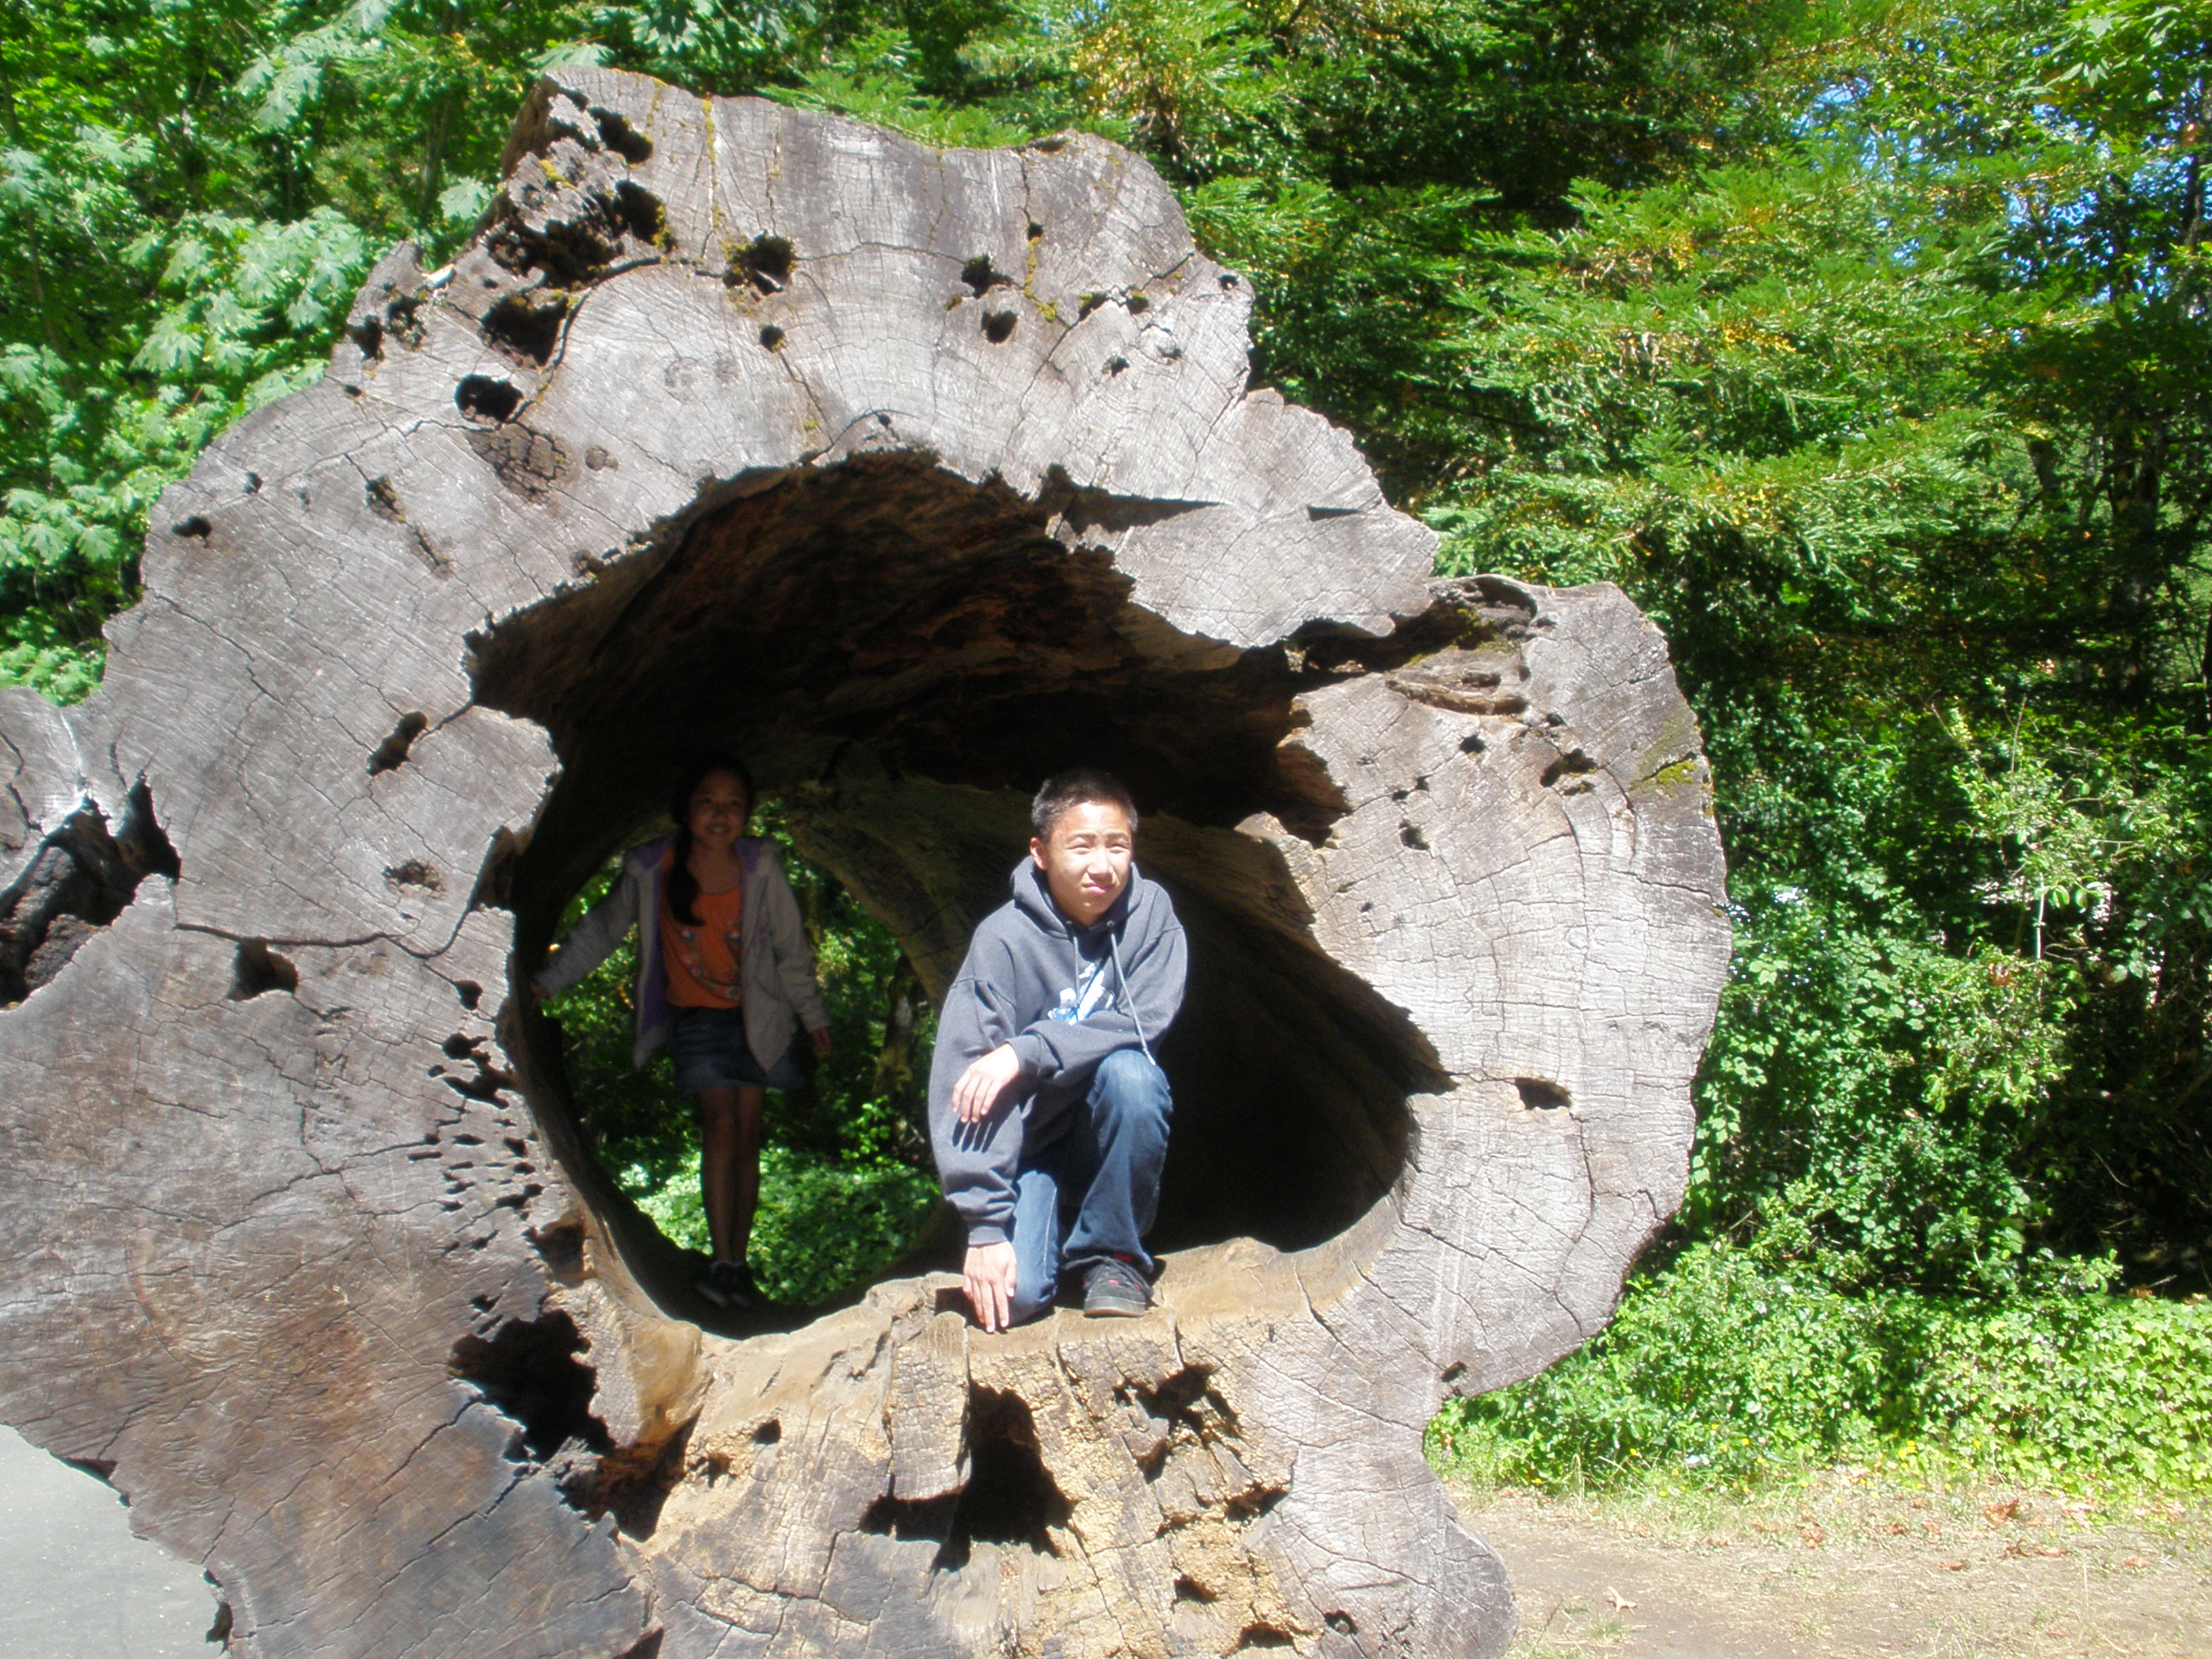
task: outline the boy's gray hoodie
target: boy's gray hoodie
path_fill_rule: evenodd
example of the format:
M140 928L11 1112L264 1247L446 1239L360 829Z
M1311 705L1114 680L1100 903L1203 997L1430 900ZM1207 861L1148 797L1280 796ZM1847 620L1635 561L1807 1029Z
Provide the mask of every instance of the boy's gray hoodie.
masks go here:
M1014 1207L1014 1178L1024 1152L1048 1145L1068 1127L1067 1109L1087 1093L1097 1064L1118 1049L1156 1045L1180 1008L1188 964L1185 936L1166 892L1133 866L1127 887L1097 924L1079 928L1053 902L1042 872L1027 857L1012 872L1012 899L979 925L940 1015L929 1085L930 1124L941 1185L965 1224L971 1247L1006 1241ZM951 1107L952 1087L970 1061L1011 1041L1024 1074L982 1122L963 1125Z

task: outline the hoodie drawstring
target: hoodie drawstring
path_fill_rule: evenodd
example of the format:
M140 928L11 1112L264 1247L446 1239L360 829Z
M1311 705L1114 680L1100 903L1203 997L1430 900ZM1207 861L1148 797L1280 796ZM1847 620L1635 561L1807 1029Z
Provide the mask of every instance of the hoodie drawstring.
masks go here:
M1108 933L1110 951L1119 982L1128 1000L1129 1012L1139 1040L1140 1048L1148 1062L1157 1066L1158 1062L1152 1054L1136 1005L1134 992L1122 963L1119 946L1119 929L1109 927Z

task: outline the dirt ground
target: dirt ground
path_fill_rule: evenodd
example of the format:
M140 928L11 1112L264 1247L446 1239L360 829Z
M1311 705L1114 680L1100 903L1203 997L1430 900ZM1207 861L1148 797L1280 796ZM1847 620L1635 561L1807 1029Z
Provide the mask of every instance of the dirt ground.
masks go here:
M1522 1623L1508 1659L1859 1659L2000 1655L2004 1659L2212 1659L2212 1506L2154 1501L2124 1505L1994 1487L1932 1492L1899 1487L1869 1475L1826 1476L1811 1489L1740 1499L1691 1495L1641 1499L1551 1499L1515 1492L1460 1491L1466 1522L1499 1552L1514 1577Z

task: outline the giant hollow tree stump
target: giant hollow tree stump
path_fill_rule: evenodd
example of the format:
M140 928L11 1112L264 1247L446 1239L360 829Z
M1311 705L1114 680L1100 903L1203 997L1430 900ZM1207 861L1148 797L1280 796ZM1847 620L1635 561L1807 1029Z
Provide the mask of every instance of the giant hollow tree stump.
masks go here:
M4 692L4 1132L0 1408L35 1442L106 1474L143 1531L208 1568L237 1651L262 1656L1215 1655L1278 1645L1315 1655L1494 1655L1512 1631L1509 1584L1422 1461L1422 1428L1443 1397L1523 1378L1593 1335L1685 1182L1692 1081L1726 963L1721 862L1698 735L1656 631L1617 591L1428 580L1432 536L1388 507L1346 434L1247 383L1246 284L1194 251L1173 198L1139 159L1095 138L944 154L843 120L580 70L544 83L517 126L503 191L471 247L436 274L402 246L374 273L324 380L241 422L161 501L100 693L69 711ZM1177 1099L1154 1315L979 1334L942 1275L895 1279L792 1328L702 1328L682 1268L584 1154L550 1028L516 997L579 884L652 819L678 765L709 744L748 753L803 845L890 927L938 993L1023 847L1027 792L1071 761L1118 769L1149 811L1139 851L1189 927L1191 995L1163 1054Z

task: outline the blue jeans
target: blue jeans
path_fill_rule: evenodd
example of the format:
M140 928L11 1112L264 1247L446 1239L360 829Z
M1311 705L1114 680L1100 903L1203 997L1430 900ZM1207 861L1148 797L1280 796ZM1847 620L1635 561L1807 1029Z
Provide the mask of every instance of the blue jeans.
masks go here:
M1173 1107L1166 1075L1139 1049L1121 1049L1099 1062L1086 1097L1067 1109L1066 1131L1033 1157L1026 1152L1018 1171L1012 1242L1017 1256L1017 1279L1010 1312L1015 1324L1038 1317L1054 1305L1062 1267L1077 1270L1109 1255L1126 1256L1149 1276L1156 1266L1141 1243L1155 1217ZM1062 1232L1070 1200L1074 1212L1072 1227Z

